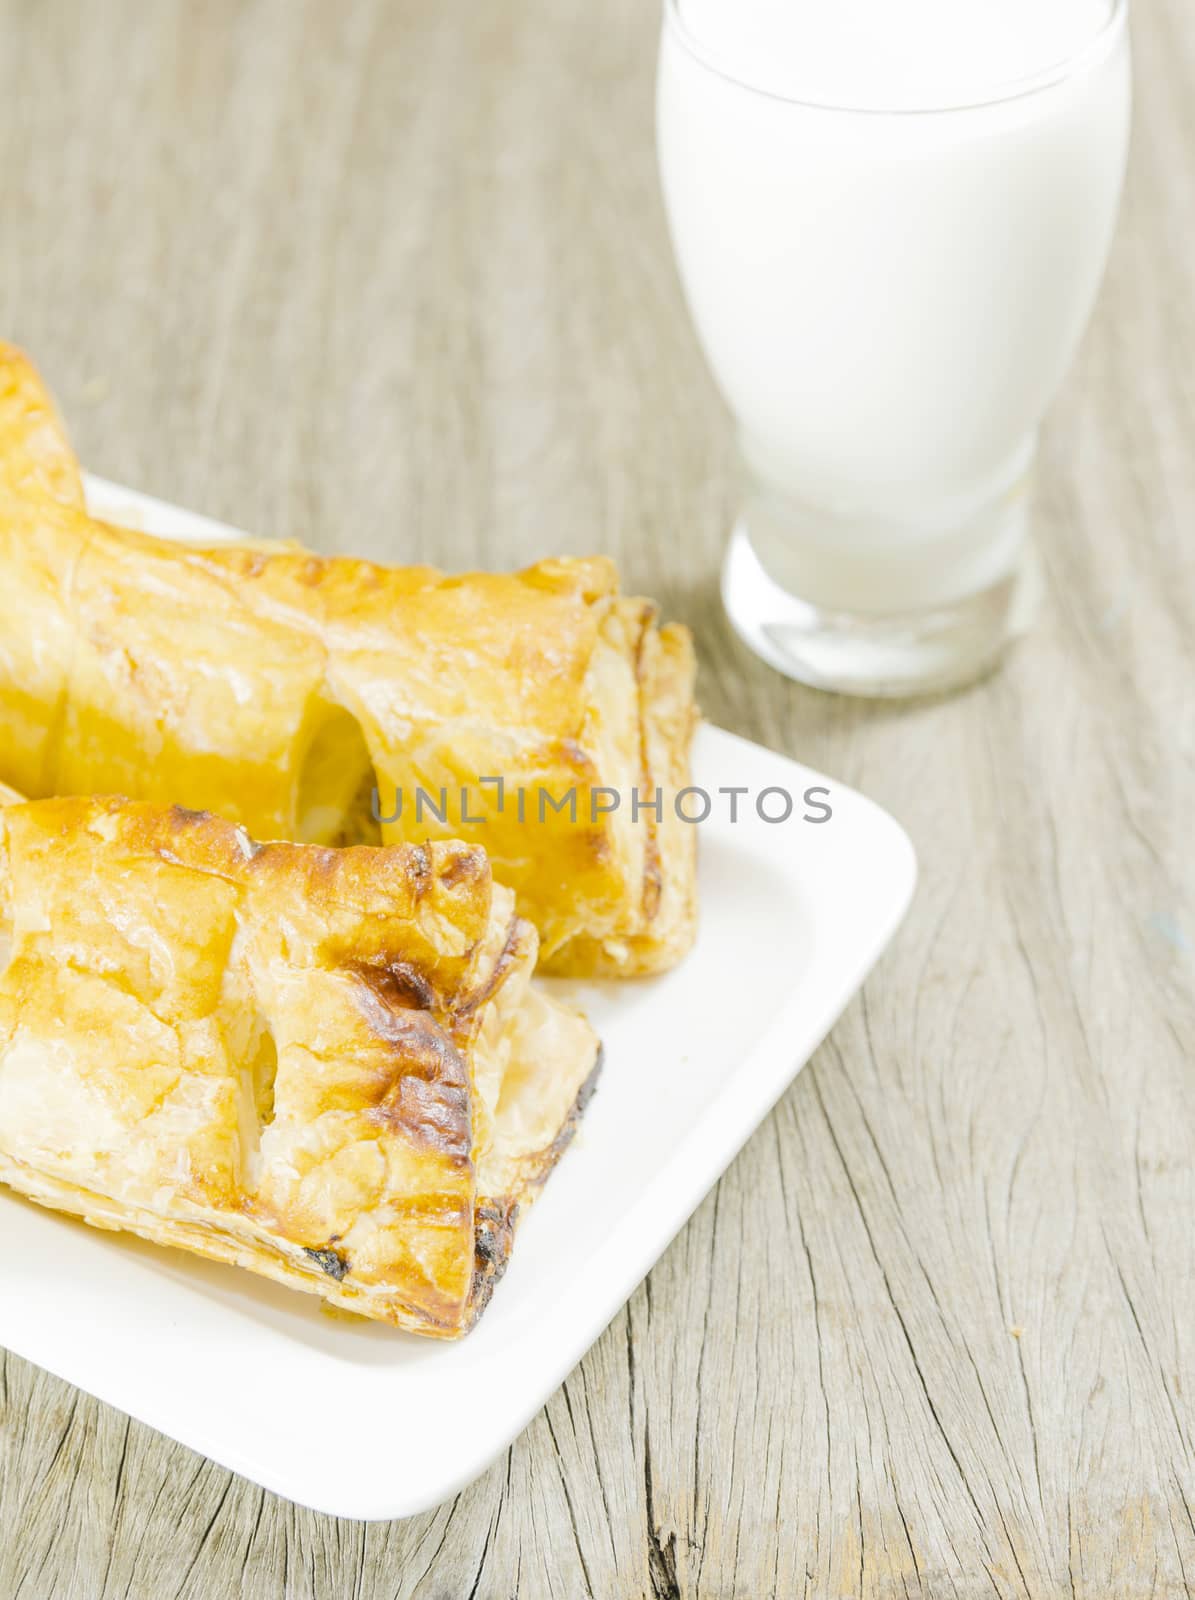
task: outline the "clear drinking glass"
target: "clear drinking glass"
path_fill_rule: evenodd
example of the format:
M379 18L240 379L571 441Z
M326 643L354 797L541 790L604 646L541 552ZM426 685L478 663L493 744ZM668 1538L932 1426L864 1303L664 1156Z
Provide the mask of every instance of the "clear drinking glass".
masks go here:
M658 84L658 143L664 198L684 290L709 364L738 423L746 487L723 570L723 599L737 632L782 673L823 688L895 696L954 686L983 672L1023 624L1032 577L1028 495L1040 424L1075 354L1099 290L1118 210L1129 136L1131 90L1126 0L1092 0L1063 57L1033 75L983 88L850 97L839 84L824 99L782 56L745 62L693 30L691 0L666 0Z

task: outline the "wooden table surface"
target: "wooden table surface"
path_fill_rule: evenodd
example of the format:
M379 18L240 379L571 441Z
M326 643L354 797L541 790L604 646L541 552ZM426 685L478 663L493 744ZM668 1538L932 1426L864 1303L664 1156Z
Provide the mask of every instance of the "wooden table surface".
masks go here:
M911 918L864 992L635 1297L506 1456L453 1503L402 1524L354 1525L295 1509L11 1356L0 1370L0 1598L18 1600L196 1597L560 1597L1033 1596L1117 1600L1195 1593L1195 532L1195 29L1187 0L1143 0L1135 19L1140 96L1132 184L1102 309L1046 437L1038 519L1049 589L1040 624L997 677L958 698L894 706L823 697L783 681L738 647L721 616L714 578L734 499L732 430L704 369L679 296L656 193L651 106L657 8L643 0L349 0L158 0L0 0L0 328L34 352L59 394L84 461L97 471L251 528L385 559L510 566L549 552L603 550L697 632L708 715L865 790L905 822L919 850L923 877Z

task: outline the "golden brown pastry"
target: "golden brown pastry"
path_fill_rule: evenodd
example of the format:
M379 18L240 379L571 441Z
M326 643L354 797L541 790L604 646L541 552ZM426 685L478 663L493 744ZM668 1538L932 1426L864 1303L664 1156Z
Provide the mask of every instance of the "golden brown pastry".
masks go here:
M596 1069L598 1046L587 1022L532 986L536 931L514 913L512 892L494 885L483 850L460 843L341 849L301 844L255 844L239 827L206 814L113 799L67 798L0 807L0 1180L46 1206L249 1269L349 1310L423 1334L454 1338L473 1324L507 1261L517 1210L533 1198L569 1137Z
M112 792L212 809L262 837L331 842L462 837L485 845L496 873L540 931L543 965L557 973L626 975L666 969L689 948L695 920L695 827L678 819L673 797L686 783L694 718L692 646L685 628L657 626L652 604L619 595L616 570L607 559L547 560L518 574L446 577L431 568L391 568L270 542L187 547L95 522L85 513L77 467L37 374L17 351L0 348L0 776L30 795Z

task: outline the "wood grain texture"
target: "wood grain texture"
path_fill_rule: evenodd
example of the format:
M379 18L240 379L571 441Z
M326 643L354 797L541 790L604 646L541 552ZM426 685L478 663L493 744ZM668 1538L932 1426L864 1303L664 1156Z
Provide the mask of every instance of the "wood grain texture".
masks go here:
M387 558L508 566L553 551L604 550L697 631L710 716L867 790L910 827L924 868L913 916L862 996L627 1308L501 1462L451 1504L405 1523L363 1526L297 1511L10 1356L0 1370L0 1596L7 1600L221 1597L560 1597L983 1596L1120 1600L1195 1593L1195 448L1195 29L1185 0L1143 0L1135 15L1140 111L1126 215L1099 317L1046 438L1039 517L1049 590L1041 622L999 675L959 698L897 707L824 698L779 680L733 642L716 602L715 570L734 495L732 439L682 310L658 205L650 127L656 9L640 0L351 0L0 1L0 327L34 351L61 396L84 460L97 471L257 530Z

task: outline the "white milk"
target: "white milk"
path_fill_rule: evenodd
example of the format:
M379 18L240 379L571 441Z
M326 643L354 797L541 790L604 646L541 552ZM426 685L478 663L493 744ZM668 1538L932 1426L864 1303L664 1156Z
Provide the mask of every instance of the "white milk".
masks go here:
M970 104L980 97L1003 97L1025 79L1064 68L1105 30L1114 12L1113 0L831 0L679 0L678 11L683 27L698 50L745 81L789 98L863 109L921 109Z
M1126 28L1109 0L668 0L659 78L658 137L664 192L683 282L707 357L740 426L744 456L761 491L751 538L786 587L823 605L886 609L951 601L995 580L1016 559L1025 517L1011 513L1033 457L1037 430L1074 354L1097 294L1116 217L1128 136L1130 85Z

